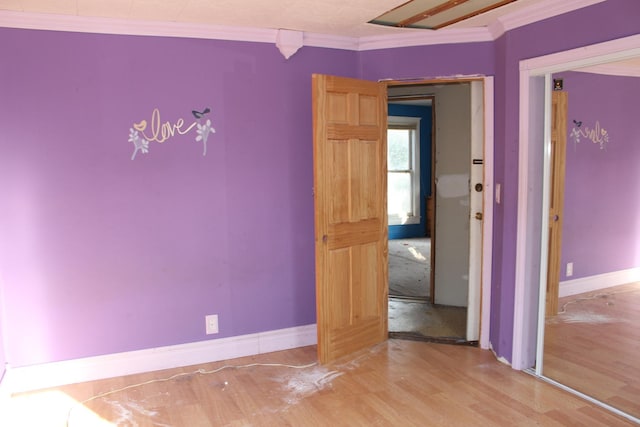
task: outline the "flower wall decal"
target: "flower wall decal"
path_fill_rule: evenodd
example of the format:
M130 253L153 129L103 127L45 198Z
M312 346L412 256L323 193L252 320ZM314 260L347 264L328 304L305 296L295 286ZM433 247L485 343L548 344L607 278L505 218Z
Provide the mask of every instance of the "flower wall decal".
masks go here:
M574 140L574 144L579 144L582 138L585 138L595 144L599 144L600 149L605 149L606 144L609 142L609 135L607 130L601 127L599 121L596 121L595 125L591 128L587 126L584 126L582 121L573 120L574 126L569 136L570 138Z
M203 156L206 155L207 147L207 139L211 133L215 133L215 129L211 127L211 122L208 118L205 124L197 124L197 135L195 139L197 141L203 141Z
M133 124L130 129L128 141L134 143L134 149L131 159L133 161L139 151L145 154L149 152L149 144L152 142L163 143L176 136L182 135L186 134L195 128L197 133L195 140L203 142L203 156L205 156L207 151L207 141L210 135L216 132L208 118L203 125L200 120L211 111L207 106L202 112L192 109L192 113L197 120L187 125L182 117L173 122L168 121L162 122L159 109L155 108L152 113L149 129L147 129L148 124L146 120L142 120Z
M134 151L131 160L134 160L136 155L139 150L144 154L148 153L149 149L149 141L148 141L140 136L138 131L130 127L130 132L128 141L134 143Z

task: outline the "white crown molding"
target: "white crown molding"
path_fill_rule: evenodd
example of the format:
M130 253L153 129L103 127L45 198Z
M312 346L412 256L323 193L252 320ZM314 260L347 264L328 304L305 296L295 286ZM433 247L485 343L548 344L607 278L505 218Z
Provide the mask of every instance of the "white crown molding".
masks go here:
M6 11L0 11L0 27L41 30L146 36L161 36L269 43L276 43L280 30L239 27L233 27L187 23L141 21L61 15L40 14ZM476 42L492 40L490 33L483 27L473 29L456 29L436 31L414 32L408 34L362 37L360 38L311 33L304 33L304 46L308 46L357 51L411 46Z
M488 29L484 28L458 29L446 29L434 31L414 32L406 34L360 37L358 45L358 50L362 51L403 47L445 44L465 43L494 41Z
M606 1L606 0L547 0L498 18L502 28L496 27L494 36L496 38L510 30L572 11Z
M314 33L310 33L304 32L304 46L324 48L328 48L358 51L358 38Z
M506 31L503 23L499 20L495 20L487 27L489 32L490 33L493 40L496 40L503 35Z
M7 11L0 11L0 27L41 30L127 35L174 37L269 43L275 44L280 30L270 29L186 23L130 20L64 15L42 14ZM549 0L520 10L500 18L487 27L467 28L415 31L403 34L391 34L376 36L350 37L309 33L303 33L304 46L360 51L403 47L492 41L503 35L506 31L544 19L601 2L606 0Z
M124 35L153 36L161 36L238 41L275 43L278 31L274 29L266 29L243 27L234 27L189 23L142 21L62 15L28 13L7 11L0 11L0 27L27 29Z
M317 326L313 324L302 326L265 332L192 343L113 354L16 368L9 367L0 385L0 403L8 394L54 387L68 384L91 381L140 373L188 366L284 350L317 344Z
M303 46L303 32L283 29L279 29L277 32L276 41L276 45L285 59L289 59L293 55Z

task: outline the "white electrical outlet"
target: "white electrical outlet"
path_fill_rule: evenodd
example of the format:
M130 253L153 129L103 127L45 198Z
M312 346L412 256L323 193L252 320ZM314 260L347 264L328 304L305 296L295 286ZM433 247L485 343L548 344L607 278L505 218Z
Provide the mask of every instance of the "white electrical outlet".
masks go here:
M573 275L573 262L568 262L566 266L566 276L569 277Z
M205 317L206 325L206 334L215 334L219 333L218 319L218 315L214 314L215 315L208 315Z

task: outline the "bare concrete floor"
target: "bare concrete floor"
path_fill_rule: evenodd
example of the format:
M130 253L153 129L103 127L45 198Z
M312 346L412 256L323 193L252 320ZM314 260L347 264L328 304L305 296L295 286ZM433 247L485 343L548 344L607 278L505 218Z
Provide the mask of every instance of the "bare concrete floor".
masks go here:
M430 264L431 250L431 239L426 237L421 238L401 239L390 240L388 245L389 261L389 296L397 296L428 299L430 291L430 280L431 268Z
M415 339L419 340L451 342L458 343L465 342L466 330L466 308L436 305L429 303L431 264L431 238L418 238L389 240L389 331L391 337Z
M414 301L403 299L389 298L389 332L395 337L417 338L422 337L437 341L452 341L456 342L463 341L466 334L466 308L434 305L423 301Z

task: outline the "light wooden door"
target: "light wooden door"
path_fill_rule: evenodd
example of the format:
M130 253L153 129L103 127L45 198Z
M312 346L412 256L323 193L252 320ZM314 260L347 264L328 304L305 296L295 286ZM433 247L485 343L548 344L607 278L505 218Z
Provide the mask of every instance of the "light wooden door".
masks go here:
M388 293L388 257L386 197L386 131L387 125L386 86L381 83L322 75L313 75L314 180L316 276L318 351L320 363L326 363L356 351L386 340L388 335L387 315Z
M553 91L552 98L551 154L551 184L550 195L549 228L548 266L547 279L546 302L545 316L555 316L558 311L559 285L561 266L561 251L565 173L567 124L568 92Z

